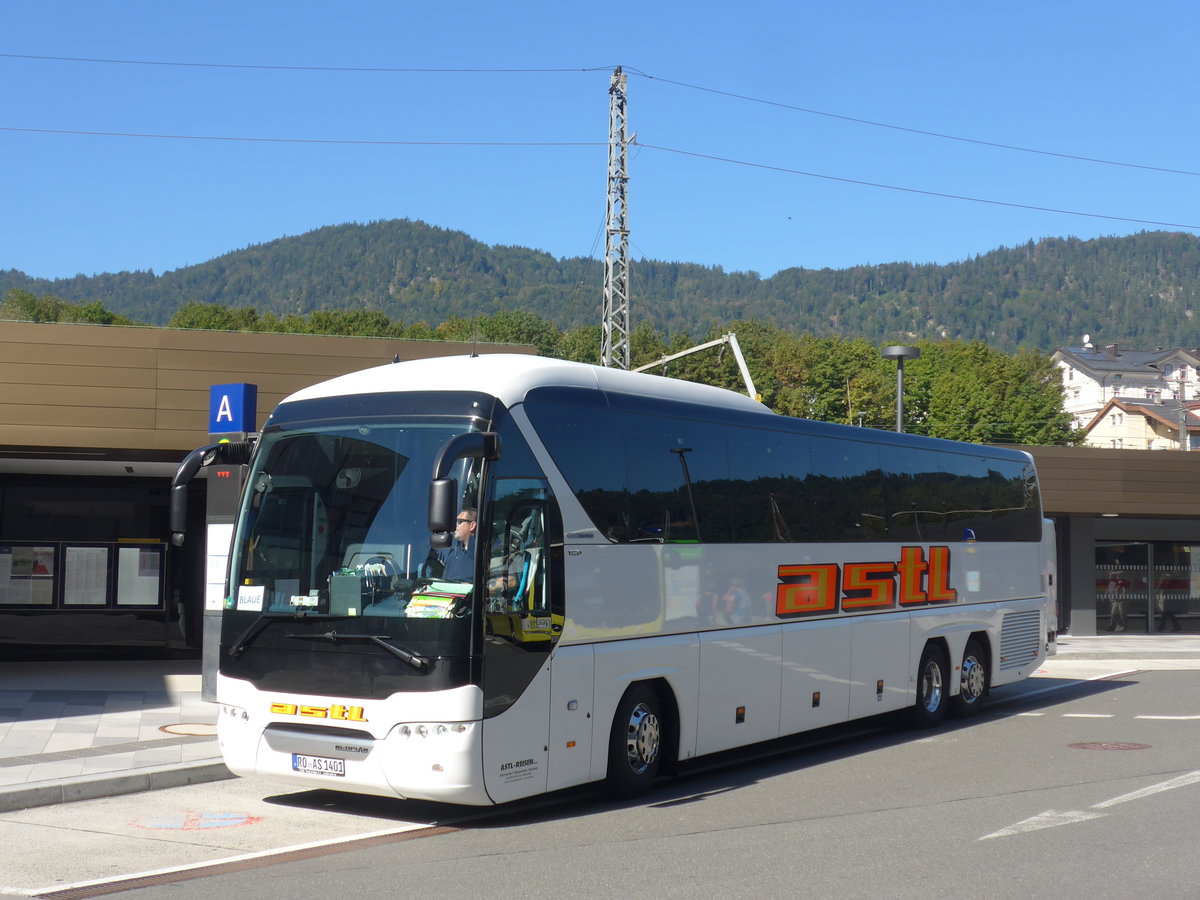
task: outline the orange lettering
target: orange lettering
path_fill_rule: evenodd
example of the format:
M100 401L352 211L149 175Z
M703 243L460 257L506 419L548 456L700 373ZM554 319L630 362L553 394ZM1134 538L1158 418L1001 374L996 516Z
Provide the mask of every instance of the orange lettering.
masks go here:
M902 547L901 552L901 559L897 566L900 578L899 601L901 605L910 605L928 602L928 596L923 587L924 578L928 569L922 547Z
M843 573L843 593L842 610L852 610L871 608L890 607L894 605L895 578L895 563L874 562L876 563L849 563L845 565Z
M930 603L948 603L957 602L958 598L957 591L949 586L950 558L950 548L945 546L930 547L929 555L928 599Z
M817 565L787 565L778 567L778 576L781 582L777 587L777 616L784 617L835 612L838 591L839 571L837 564L821 564Z

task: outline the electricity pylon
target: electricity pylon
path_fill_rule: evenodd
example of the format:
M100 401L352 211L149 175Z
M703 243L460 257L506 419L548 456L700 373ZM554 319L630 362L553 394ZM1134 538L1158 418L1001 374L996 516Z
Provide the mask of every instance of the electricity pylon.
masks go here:
M630 365L629 288L629 237L627 211L627 131L626 105L627 79L619 66L613 74L610 86L610 116L605 260L602 319L602 365L628 370Z

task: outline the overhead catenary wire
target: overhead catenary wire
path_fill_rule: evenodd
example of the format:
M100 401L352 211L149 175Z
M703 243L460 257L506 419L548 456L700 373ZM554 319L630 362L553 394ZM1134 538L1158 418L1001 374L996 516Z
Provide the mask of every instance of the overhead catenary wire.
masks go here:
M674 148L649 144L635 139L636 144L643 148L724 163L794 175L947 199L1051 213L1192 230L1200 229L1200 225L1179 223L1065 209L975 197L901 186L793 169L776 165L748 161Z
M548 67L398 67L334 66L154 60L0 53L0 59L157 67L331 73L392 74L563 74L611 71L615 68L651 81L746 102L857 124L938 139L1081 162L1187 176L1200 177L1200 171L1196 171L1061 152L969 137L885 122L763 98L659 76L628 66Z
M0 132L72 136L213 142L398 147L528 148L570 148L607 146L603 141L475 141L366 139L330 137L281 137L41 128L0 125ZM638 141L636 136L629 141L631 146L731 165L872 188L971 203L1118 222L1195 231L1200 229L1200 225L1109 213L1087 211L952 193L804 170ZM0 53L0 59L11 59L100 64L248 70L256 69L289 71L388 73L558 74L608 71L610 67L551 68L375 67L314 66L116 59ZM863 119L755 97L652 75L632 68L629 73L666 84L778 108L934 137L1093 163L1103 163L1154 172L1193 175L1200 173L1054 152L961 137Z
M379 146L425 146L542 148L593 147L607 146L607 142L589 141L463 141L358 139L207 135L36 128L0 125L0 132L213 142ZM635 138L631 138L631 146L734 165L861 186L947 199L1042 212L1189 230L1200 230L1200 225L1066 209L941 192L808 171L646 143Z
M405 146L519 147L580 147L607 146L606 142L596 141L467 141L312 138L211 135L59 129L34 128L10 126L0 126L0 131L43 134L136 138L195 141L262 143Z
M246 70L319 72L339 72L393 74L419 73L440 74L543 74L611 71L615 66L556 68L411 67L316 66L312 65L251 64L128 59L0 53L0 58L64 62L142 66Z
M1072 154L954 135L946 133L877 121L749 96L719 89L702 86L660 77L626 67L626 71L637 76L667 84L757 104L864 125L914 134L922 136L1024 153L1040 155L1075 161L1196 177L1200 177L1200 172L1145 164L1112 160L1076 154Z

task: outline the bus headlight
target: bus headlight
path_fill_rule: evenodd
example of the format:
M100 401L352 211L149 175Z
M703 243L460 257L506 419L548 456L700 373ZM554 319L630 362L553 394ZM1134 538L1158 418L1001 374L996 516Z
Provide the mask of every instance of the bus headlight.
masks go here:
M232 722L248 723L250 718L247 710L227 704L219 704L219 715L223 721Z

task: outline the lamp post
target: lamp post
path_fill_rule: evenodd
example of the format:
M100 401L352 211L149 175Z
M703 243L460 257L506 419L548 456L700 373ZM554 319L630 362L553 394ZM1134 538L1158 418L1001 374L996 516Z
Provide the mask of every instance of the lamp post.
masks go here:
M900 433L904 432L903 417L904 364L906 359L920 358L920 350L914 347L899 345L893 345L882 349L881 354L884 359L896 359L897 365L896 432Z

